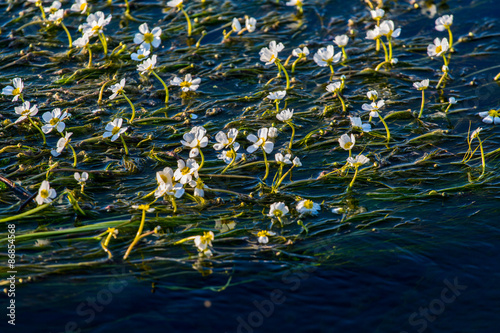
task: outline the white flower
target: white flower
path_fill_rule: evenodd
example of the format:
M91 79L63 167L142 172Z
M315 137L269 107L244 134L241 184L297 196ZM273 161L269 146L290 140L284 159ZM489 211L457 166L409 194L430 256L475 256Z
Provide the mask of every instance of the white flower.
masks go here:
M299 213L304 215L308 214L313 215L317 215L321 208L320 205L310 200L302 200L297 204L296 208Z
M303 5L302 0L291 0L287 2L286 1L286 6L301 6Z
M61 2L59 1L55 1L50 5L52 6L44 8L45 13L52 13L52 14L56 12L60 9L61 5Z
M382 33L379 27L377 26L375 26L374 29L370 30L367 31L367 34L366 39L369 39L374 40L379 39L382 35Z
M367 95L368 99L372 100L373 101L377 99L378 97L378 92L375 90L371 90L367 92Z
M390 61L390 63L394 65L398 63L399 61L399 59L397 58L392 58Z
M267 98L275 101L283 99L286 95L286 91L285 90L281 91L271 92L267 97Z
M453 15L444 15L444 16L437 18L435 22L435 29L438 31L443 31L450 28L450 27L453 23Z
M479 133L483 130L481 129L483 128L479 127L475 130L474 130L470 137L471 142L474 138L475 138L479 136Z
M220 155L219 153L217 156L217 158L224 161L226 164L230 164L232 161L234 157L235 161L241 159L242 155L241 153L233 153L233 151L231 150L223 150ZM234 151L236 152L240 147L240 145L236 143L233 147Z
M173 170L169 167L165 167L164 170L160 171L156 173L156 177L158 185L158 187L155 192L155 197L157 198L161 197L166 194L168 195L172 195L177 198L179 198L183 195L185 191L182 184L178 183L174 185L173 180L174 174Z
M442 66L442 71L445 73L449 71L449 67L445 65Z
M245 20L245 26L248 32L250 33L254 31L255 31L256 27L256 19L252 17L246 17Z
M238 19L237 18L233 18L232 25L231 24L232 30L232 31L236 32L240 32L242 28L241 29L241 25Z
M55 127L59 134L63 132L65 128L65 124L63 121L67 118L71 116L72 115L66 112L67 111L62 112L58 107L51 112L45 112L42 116L43 119L47 124L41 127L42 130L45 134L50 133Z
M237 129L233 128L232 128L228 131L227 135L222 130L217 133L215 138L217 142L214 146L215 151L216 150L220 150L233 146L234 149L237 150L239 149L239 144L235 141L239 133Z
M148 47L144 47L141 43L141 45L138 50L134 53L131 54L131 59L137 61L142 61L148 57L150 53L150 48Z
M384 16L385 12L383 9L377 9L375 10L370 10L370 12L372 19L377 20L379 20Z
M57 148L51 150L51 154L55 157L59 156L68 143L71 141L70 138L72 134L72 132L66 132L65 136L59 139L57 143Z
M147 23L143 23L139 27L140 32L135 34L134 41L135 44L141 44L145 48L149 48L151 44L154 48L158 48L161 43L161 39L162 29L156 26L150 33Z
M212 247L212 242L214 239L214 235L212 231L208 231L210 232L204 232L204 236L196 236L194 239L195 246L197 247L199 251L204 252L207 248L208 247Z
M269 44L269 48L267 47L262 48L260 52L259 53L261 62L265 62L265 65L269 65L275 62L278 57L278 53L282 51L284 49L284 45L282 43L276 44L276 41L271 41Z
M87 172L83 172L80 176L80 174L79 172L75 172L74 177L76 181L80 184L81 184L85 183L88 179L89 176Z
M143 74L147 73L151 71L155 68L157 60L157 56L155 55L154 54L151 58L147 59L143 62L137 66L137 70Z
M84 14L87 9L87 0L77 0L74 2L76 3L71 6L70 10L74 12L79 12L82 14Z
M181 159L177 160L178 167L174 173L174 181L178 181L182 184L189 183L193 178L193 176L198 179L198 173L199 165L195 160L191 158L185 161Z
M87 34L83 34L82 37L79 38L74 41L73 44L76 47L83 48L87 46L89 42L89 37Z
M14 96L12 100L12 102L17 101L20 96L21 96L24 86L24 85L21 78L15 78L12 80L13 86L8 86L3 88L2 93L2 94L6 95L10 95Z
M41 240L36 240L34 246L37 247L45 247L50 246L51 242L50 240L46 239L39 239Z
M338 140L339 144L343 149L347 150L351 150L355 144L355 138L353 134L350 135L350 138L347 134L343 134Z
M492 109L489 111L479 112L478 115L484 119L481 120L485 123L490 124L494 123L495 124L500 124L500 110L496 110Z
M268 236L274 236L277 234L274 232L265 230L263 231L258 232L257 237L258 235L258 242L261 244L267 244L269 241Z
M268 137L271 138L276 138L278 136L278 132L277 128L273 127L270 127L268 131Z
M424 90L428 88L429 84L429 79L425 79L420 82L417 82L413 83L413 85L416 89L420 90Z
M280 164L292 164L291 158L291 154L286 154L284 155L280 153L276 153L275 156L275 161Z
M201 179L201 178L196 179L198 180L191 180L189 183L190 186L194 188L194 196L202 197L203 199L204 195L204 189L208 188L209 187L205 185Z
M352 167L356 167L356 168L365 164L369 162L369 159L365 156L363 154L360 154L355 157L356 158L348 157L347 161Z
M248 140L254 144L250 146L247 149L248 153L252 153L256 151L257 149L262 148L267 154L271 153L274 147L274 143L270 141L267 141L269 129L267 128L262 128L258 130L258 136L251 134L247 136Z
M310 53L308 48L306 47L302 48L304 49L297 48L292 51L292 55L296 57L307 57Z
M336 46L342 47L344 47L348 44L349 38L347 35L339 35L341 36L336 36L334 40L334 43L338 45Z
M181 87L183 92L193 91L197 90L200 84L201 80L200 78L192 79L192 78L191 74L186 74L184 80L181 79L177 77L174 77L170 82L172 85Z
M21 116L14 123L18 123L29 117L36 115L38 111L37 105L33 105L30 109L30 102L24 102L22 106L18 107L15 107L15 113Z
M351 121L351 125L353 128L354 129L361 130L364 132L370 132L371 130L371 125L368 123L362 123L361 118L359 117L349 117Z
M48 181L44 180L42 183L40 188L38 194L35 199L35 200L39 206L45 203L50 203L56 196L56 192L55 190L50 188L50 185Z
M401 32L401 28L394 30L394 24L392 20L386 20L381 23L379 28L381 34L387 36L387 37L391 37L398 38Z
M301 167L302 165L302 164L299 158L297 157L295 157L292 162L293 164L293 166L297 167Z
M331 209L332 213L337 214L342 214L344 213L344 209L340 207L336 207Z
M313 58L316 63L321 67L324 67L329 66L333 63L337 63L341 58L342 54L341 52L334 54L334 47L333 45L329 45L326 47L320 48L314 56Z
M342 83L337 81L338 82L331 83L327 85L326 89L328 92L335 93L339 93L342 89Z
M380 100L377 102L373 102L370 104L364 104L362 105L362 109L366 111L370 111L370 116L375 118L378 117L378 113L379 109L385 105L385 104L384 100Z
M446 37L441 40L437 37L434 41L434 44L432 44L428 45L427 50L429 57L439 56L448 51L449 49L449 43Z
M83 33L89 35L87 36L92 36L103 32L103 28L110 23L112 16L108 15L106 18L103 12L99 11L94 14L90 14L87 18L87 22L80 26Z
M198 156L199 152L199 148L203 148L207 146L208 142L208 137L204 134L206 134L206 130L200 126L196 126L191 129L190 132L184 134L181 143L185 146L191 148L189 156L191 158Z
M123 118L117 118L111 122L106 125L105 129L105 133L103 134L103 138L111 137L111 141L113 142L121 136L121 134L125 133L128 128L129 127L121 128L123 122Z
M457 103L457 101L455 97L450 97L448 101L449 103L453 105Z
M54 22L54 24L60 24L64 16L64 11L63 9L59 9L61 10L57 10L55 13L51 13L48 17L47 20L51 22Z
M125 84L126 81L124 77L120 82L111 86L111 87L107 89L110 90L114 93L108 98L111 100L113 100L119 94L123 93L123 91Z
M167 2L167 6L171 7L172 8L180 8L182 6L183 2L183 0L170 0L172 1Z
M278 202L271 204L270 211L267 216L279 218L286 215L289 211L288 207L282 202Z
M287 122L288 121L292 118L294 110L292 109L286 109L284 110L283 110L278 114L276 116L277 119L283 122Z

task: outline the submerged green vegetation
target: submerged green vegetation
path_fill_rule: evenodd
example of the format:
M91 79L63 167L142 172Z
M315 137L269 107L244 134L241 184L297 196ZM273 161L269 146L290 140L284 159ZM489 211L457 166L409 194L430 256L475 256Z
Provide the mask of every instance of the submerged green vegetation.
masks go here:
M99 267L124 260L147 272L147 263L157 263L157 275L165 274L158 266L172 262L208 275L218 268L225 275L235 259L317 260L314 250L319 238L333 250L336 238L350 232L369 232L417 223L431 212L419 207L444 203L452 195L454 208L463 206L460 197L471 191L494 191L498 182L498 134L495 125L500 123L499 105L488 104L499 87L495 76L500 66L492 62L497 54L477 45L481 40L495 38L485 30L478 39L472 30L455 36L454 8L430 19L419 4L402 1L360 1L350 9L349 20L334 19L327 14L336 4L280 3L261 1L249 4L214 1L125 2L119 1L46 3L32 0L8 2L9 21L2 26L2 92L0 164L0 223L17 223L16 250L24 255L17 262L20 276L31 281L50 274L71 274L89 266ZM468 64L476 56L486 59L480 69ZM416 221L399 216L398 212L413 209ZM7 233L0 234L0 243L8 242Z

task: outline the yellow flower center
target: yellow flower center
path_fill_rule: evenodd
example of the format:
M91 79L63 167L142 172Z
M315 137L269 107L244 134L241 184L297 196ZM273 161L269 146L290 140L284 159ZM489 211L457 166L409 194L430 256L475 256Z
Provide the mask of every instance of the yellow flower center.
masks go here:
M304 207L307 209L312 209L313 207L313 202L310 200L306 200L304 204Z
M139 56L138 54L138 59L142 59L146 57L145 56L141 54Z
M180 83L180 87L185 87L189 88L192 84L191 82L185 81Z
M149 209L149 205L140 205L139 204L138 209L147 211Z
M111 134L112 132L112 136L113 135L117 134L120 130L120 127L116 126L112 129Z
M274 62L276 58L277 57L273 54L272 54L269 61L272 62Z
M102 28L101 27L97 25L93 27L92 30L93 33L100 32L98 31Z
M435 52L438 54L442 52L442 46L440 45L441 46L437 46Z
M59 122L60 120L57 118L52 118L49 122L50 125L52 126L56 126Z
M279 217L283 216L283 212L280 210L275 210L274 213L275 216L279 218Z
M86 3L82 3L80 6L80 11L84 11L86 8L87 4Z
M227 151L226 154L227 157L233 159L235 157L235 153L231 150L232 151Z
M44 189L40 191L40 196L45 199L49 197L49 191Z
M18 95L20 95L21 92L19 88L15 88L12 92L12 94L13 96Z
M190 170L190 168L186 166L182 169L181 170L182 175L184 175L189 174Z
M345 145L345 149L350 149L353 145L353 143L351 142L346 142Z
M266 230L258 232L257 236L259 237L263 237L268 236L268 231L264 231Z
M492 109L489 112L489 116L494 117L500 117L500 110L496 110Z
M146 69L146 71L151 71L153 66L151 63Z
M154 35L151 33L149 32L144 34L144 42L148 43L152 43L154 39Z
M21 115L25 115L29 114L30 110L31 109L26 109L22 111Z

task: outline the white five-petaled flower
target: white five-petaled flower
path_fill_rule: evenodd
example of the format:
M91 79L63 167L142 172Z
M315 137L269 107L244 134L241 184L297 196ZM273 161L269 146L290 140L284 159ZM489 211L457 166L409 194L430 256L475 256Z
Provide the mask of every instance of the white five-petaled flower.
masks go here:
M347 161L351 166L356 168L361 166L369 162L369 158L368 158L362 154L360 154L355 157L356 158L348 157Z
M99 11L94 14L90 14L87 18L87 22L80 26L83 33L88 35L89 37L103 32L103 28L111 22L112 15L105 16L103 12Z
M302 200L297 204L296 208L299 213L303 215L309 214L312 215L317 215L321 208L319 204L315 203L311 200Z
M215 151L216 150L221 150L229 147L233 147L236 150L238 150L240 145L235 141L239 133L237 129L231 127L226 136L226 132L220 131L217 133L215 138L217 142L214 146Z
M294 109L286 109L284 110L283 110L278 114L276 116L277 119L283 122L286 122L290 120L293 116Z
M47 20L54 23L55 24L60 24L62 21L64 17L64 10L62 9L60 9L55 12L50 14L47 18Z
M226 164L230 164L233 160L233 158L236 162L238 160L244 155L240 153L236 153L240 146L238 143L235 143L234 147L233 145L234 152L231 150L223 150L220 155L219 153L217 156L218 159L223 160Z
M183 0L172 0L168 2L167 1L167 6L173 8L180 8L182 6L183 2Z
M198 178L198 173L199 165L195 160L191 158L185 161L181 159L177 160L178 167L174 173L174 180L180 182L178 183L184 184L189 183L193 178Z
M424 90L428 88L429 84L429 79L425 79L420 82L414 82L413 85L416 89L420 90Z
M147 23L143 23L139 27L140 32L135 34L134 41L135 44L139 44L145 48L149 49L151 45L155 48L159 47L161 43L161 39L162 29L158 27L153 28L150 32Z
M370 30L367 31L367 34L366 39L376 40L380 38L382 35L382 33L379 27L377 26L375 26L374 29Z
M194 188L194 196L197 196L203 198L204 196L204 189L206 189L208 188L201 179L202 178L199 178L195 180L191 180L189 183L190 186Z
M494 123L495 124L500 124L500 110L490 109L492 110L481 112L479 112L478 115L484 119L481 120L485 123L490 124Z
M375 90L371 90L367 92L367 96L369 100L375 101L378 97L378 92Z
M307 57L310 53L308 48L306 47L302 48L304 49L297 48L292 51L292 55L296 57Z
M45 7L44 9L45 13L52 13L52 14L60 10L61 4L61 2L59 1L53 1L53 2L50 7Z
M379 28L381 34L386 36L388 37L392 37L396 38L400 36L401 31L401 27L395 30L394 23L392 20L386 20L381 23Z
M348 44L349 38L347 35L339 35L341 36L336 36L334 40L334 43L338 45L336 46L342 47L344 47Z
M259 231L257 235L258 237L258 242L261 244L266 244L270 241L269 240L268 236L275 236L276 234L276 233L271 231L263 230L264 231Z
M158 171L156 174L157 184L158 182L158 187L155 192L155 197L157 198L161 197L165 195L171 195L177 198L181 198L185 191L182 184L178 183L174 184L173 180L174 174L173 170L169 167L165 167L162 171Z
M334 82L327 85L326 90L329 92L333 93L337 93L341 92L342 88L342 83L337 81L338 82Z
M39 206L45 203L50 203L56 196L56 192L55 190L50 188L50 183L46 180L44 180L40 186L38 194L35 199L35 200Z
M129 127L122 128L123 119L121 118L117 118L111 122L106 125L105 129L105 133L103 134L103 138L111 137L111 141L113 142L117 139L124 133L125 133L128 128Z
M436 19L435 24L436 25L435 28L437 31L443 31L450 28L450 27L453 23L453 15L443 15L443 16Z
M350 138L347 134L343 134L338 140L339 144L343 149L347 150L351 150L355 144L355 138L353 134L350 135Z
M24 86L23 82L21 78L14 78L12 81L13 86L7 86L2 89L2 94L6 95L10 95L14 96L12 100L13 102L18 100L22 93Z
M289 210L287 206L286 206L284 202L277 202L270 205L270 213L269 211L268 216L273 217L280 218L288 214Z
M63 121L72 115L65 111L63 113L58 107L51 112L45 112L42 116L43 120L47 123L40 129L46 134L51 132L55 127L59 134L63 132L65 128L65 124Z
M267 128L260 128L256 137L254 134L247 135L247 139L254 144L250 145L247 149L248 153L252 153L261 148L266 152L264 153L270 154L272 151L274 147L274 143L270 141L267 141L268 137L269 129Z
M108 98L111 100L113 100L119 94L123 93L123 91L126 81L124 77L120 82L111 86L111 87L107 89L110 90L114 93Z
M269 65L275 62L278 57L278 53L282 51L284 49L284 45L280 42L281 43L277 44L276 41L271 41L269 44L269 48L267 47L262 48L259 53L260 57L260 61L265 62L265 65Z
M71 140L70 139L72 132L66 132L65 136L59 139L57 143L56 148L51 150L51 154L55 157L59 156L64 149Z
M283 155L282 153L276 153L275 156L275 161L280 164L292 164L291 158L292 156L291 154L287 154Z
M250 33L254 31L255 31L256 27L256 19L252 17L245 17L245 26L248 32Z
M151 52L149 47L144 47L141 43L141 45L137 51L131 54L131 59L137 61L142 61L148 57L150 53Z
M87 0L76 0L74 4L71 6L70 10L74 12L79 12L82 14L84 14L87 9Z
M191 158L195 157L199 155L199 149L207 146L208 142L208 138L206 135L206 129L200 126L194 126L189 132L184 134L181 143L185 146L191 148L189 156Z
M30 107L30 102L26 101L28 102L24 102L22 106L16 107L15 108L15 113L21 116L14 122L18 123L29 117L36 115L38 111L37 105L32 105L34 106Z
M89 43L89 37L87 34L83 34L82 37L80 37L73 42L73 44L75 47L82 48L86 47Z
M379 109L385 105L385 104L384 100L380 100L377 102L373 102L370 104L364 104L362 105L362 109L366 111L370 111L370 116L375 118L378 117L378 113Z
M449 50L449 43L446 37L442 39L437 38L434 40L434 44L432 44L428 45L427 50L429 57L439 56L443 54Z
M231 26L232 30L232 31L236 32L240 32L242 28L240 23L238 19L239 18L233 18Z
M82 172L81 176L79 172L75 172L74 177L76 181L80 184L84 184L88 179L89 176L87 172Z
M199 251L204 252L208 247L212 247L212 242L214 239L214 235L212 231L208 231L210 232L204 232L203 236L195 236L194 239L195 246L197 247Z
M455 97L450 97L448 101L449 103L453 105L457 103L457 101Z
M268 99L276 101L279 100L283 99L286 95L286 90L281 91L271 92L267 97Z
M156 65L157 59L157 55L153 55L151 58L147 59L137 66L137 70L143 74L151 72L155 67Z
M198 78L193 79L191 75L192 74L186 74L184 80L183 80L178 77L173 77L175 78L170 81L170 83L175 86L180 86L183 92L193 91L197 90L200 84L201 80L202 79Z
M473 139L479 136L479 134L482 130L481 126L480 128L479 126L477 129L473 131L470 137L470 139L471 143Z
M329 66L334 63L337 63L341 58L342 54L343 53L339 52L336 54L334 54L334 47L333 45L329 45L326 47L320 48L314 56L313 58L316 63L321 67L324 67Z
M360 117L349 117L351 121L351 125L353 128L354 129L360 130L364 132L370 132L371 130L371 124L367 123L362 123L362 121Z
M293 160L293 162L292 160L293 166L297 167L301 167L302 165L301 161L300 161L299 157L296 156Z
M370 10L370 13L373 20L379 20L384 16L385 12L383 9L377 8L379 9L374 10Z

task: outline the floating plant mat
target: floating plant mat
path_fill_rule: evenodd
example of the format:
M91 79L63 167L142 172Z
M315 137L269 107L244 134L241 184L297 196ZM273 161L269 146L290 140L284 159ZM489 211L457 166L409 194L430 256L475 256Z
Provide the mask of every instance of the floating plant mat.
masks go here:
M73 2L62 1L64 11L48 10L45 22L37 5L23 0L0 4L2 10L0 67L2 88L10 86L1 97L0 158L0 224L15 224L18 277L30 282L56 275L98 277L110 273L116 265L129 264L128 275L165 282L178 275L187 279L167 288L210 288L216 291L269 274L253 270L255 260L265 262L279 271L298 265L340 265L356 251L377 256L365 243L355 247L356 239L378 240L369 234L383 230L399 238L407 231L435 220L433 209L446 210L444 222L476 215L479 211L495 213L491 205L474 206L467 197L498 199L499 133L495 125L483 123L478 113L491 110L490 117L496 122L499 90L498 27L493 19L468 16L469 11L490 6L499 9L496 1L457 1L452 4L394 1L383 4L384 13L379 23L392 19L394 25L378 51L376 41L365 36L378 33L368 5L379 6L378 1L308 1L302 10L273 1L188 1L171 9L160 1L94 1L82 12L69 10ZM443 14L454 14L452 50L444 50L443 38L451 39L446 29L435 30L435 20ZM226 276L225 283L196 283L198 274ZM349 37L344 55L334 41L341 34ZM1 229L0 244L8 244L7 227ZM434 58L428 57L428 45L433 45ZM479 136L471 135L480 126ZM380 251L392 250L381 245ZM334 45L334 52L324 48Z

